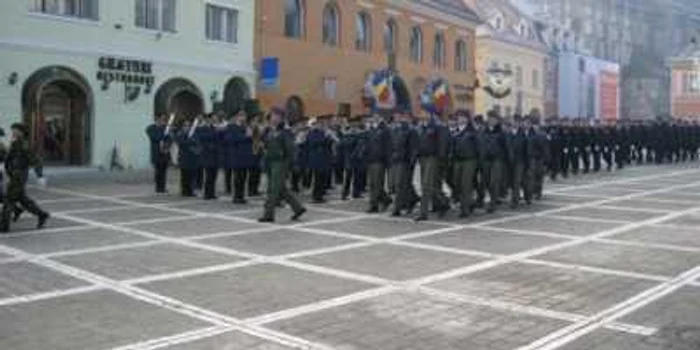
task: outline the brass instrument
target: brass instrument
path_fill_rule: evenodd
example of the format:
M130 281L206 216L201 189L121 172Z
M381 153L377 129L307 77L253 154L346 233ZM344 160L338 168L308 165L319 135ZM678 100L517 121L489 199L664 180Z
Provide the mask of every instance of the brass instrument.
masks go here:
M261 129L258 125L254 125L248 129L251 136L252 141L253 153L256 155L261 155L264 149L264 144L262 138L262 133Z

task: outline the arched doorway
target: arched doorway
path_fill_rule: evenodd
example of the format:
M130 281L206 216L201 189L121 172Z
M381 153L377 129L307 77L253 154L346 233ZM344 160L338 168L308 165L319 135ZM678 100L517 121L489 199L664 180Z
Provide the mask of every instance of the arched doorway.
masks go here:
M246 103L250 98L251 93L247 83L243 78L235 77L230 79L226 85L224 91L223 111L227 116L231 116L239 111L245 109Z
M53 66L38 70L27 79L23 86L22 95L23 119L30 129L30 140L31 146L47 165L83 165L89 163L91 142L93 101L92 92L88 82L77 72L69 68L57 66Z
M204 113L204 101L200 90L191 82L182 78L175 78L169 80L160 86L155 94L154 109L154 115L158 115L167 114L165 115L175 114L178 120L187 119L191 119Z
M288 98L286 103L285 108L287 115L288 120L293 121L297 120L304 117L304 106L303 102L301 98L297 96L292 96Z

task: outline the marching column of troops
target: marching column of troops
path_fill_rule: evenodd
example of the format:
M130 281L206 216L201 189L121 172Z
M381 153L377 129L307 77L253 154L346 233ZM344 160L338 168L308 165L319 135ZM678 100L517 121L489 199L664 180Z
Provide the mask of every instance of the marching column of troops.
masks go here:
M202 191L204 199L216 199L217 175L223 170L226 193L232 195L232 203L245 204L247 196L258 196L262 173L267 177L267 198L261 222L274 222L276 208L287 202L293 211L293 220L299 219L306 211L295 196L307 188L314 203L325 203L327 191L339 185L342 199L368 197L368 213L375 213L390 210L392 216L408 215L417 210L415 221L427 220L431 212L443 217L454 205L463 219L481 207L491 214L506 202L512 208L542 199L545 176L552 179L585 173L621 169L630 164L656 164L697 160L700 146L700 127L698 123L678 120L634 121L625 122L550 118L543 122L536 116L501 117L495 112L474 116L467 111L456 112L445 121L433 116L420 118L400 111L389 116L369 115L341 118L328 115L312 119L285 120L285 111L275 108L266 116L248 116L240 112L226 120L218 114L184 121L177 128L164 116L159 116L146 132L151 142L151 160L155 168L156 193L166 193L166 173L173 160L180 169L180 195L191 197ZM173 144L177 145L177 156L172 155ZM420 183L420 194L414 186Z

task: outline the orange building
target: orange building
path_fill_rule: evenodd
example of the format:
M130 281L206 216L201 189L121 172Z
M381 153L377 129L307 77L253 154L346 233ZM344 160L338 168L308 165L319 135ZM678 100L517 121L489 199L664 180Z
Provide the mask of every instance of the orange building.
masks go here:
M677 56L670 59L671 77L670 95L671 97L671 114L675 117L700 119L700 45L694 42Z
M454 108L473 108L473 96L469 87L473 86L475 78L475 28L480 23L475 14L459 0L256 0L256 60L262 68L256 96L264 110L274 105L284 106L292 113L302 115L328 114L350 109L350 114L367 112L363 99L363 90L368 74L392 66L397 73L395 83L397 99L408 99L414 112L419 112L419 96L427 82L438 76L449 82ZM273 71L278 71L278 79L265 76L271 65Z

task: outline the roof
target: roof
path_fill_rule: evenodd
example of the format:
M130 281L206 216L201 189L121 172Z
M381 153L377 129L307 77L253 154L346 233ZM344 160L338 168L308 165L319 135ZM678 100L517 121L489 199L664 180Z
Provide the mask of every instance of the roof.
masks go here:
M514 6L507 0L472 0L474 5L473 9L480 18L486 22L479 31L481 36L487 36L497 40L530 48L541 51L547 51L546 43L541 36L537 27L537 23L528 15L524 13ZM530 38L521 36L516 29L522 21L527 22L533 32L534 38ZM493 28L489 22L496 14L502 14L504 25L499 31ZM462 3L466 3L465 0L461 0Z
M433 9L442 13L450 14L464 20L480 23L482 22L477 14L464 3L463 0L410 0L413 2Z

